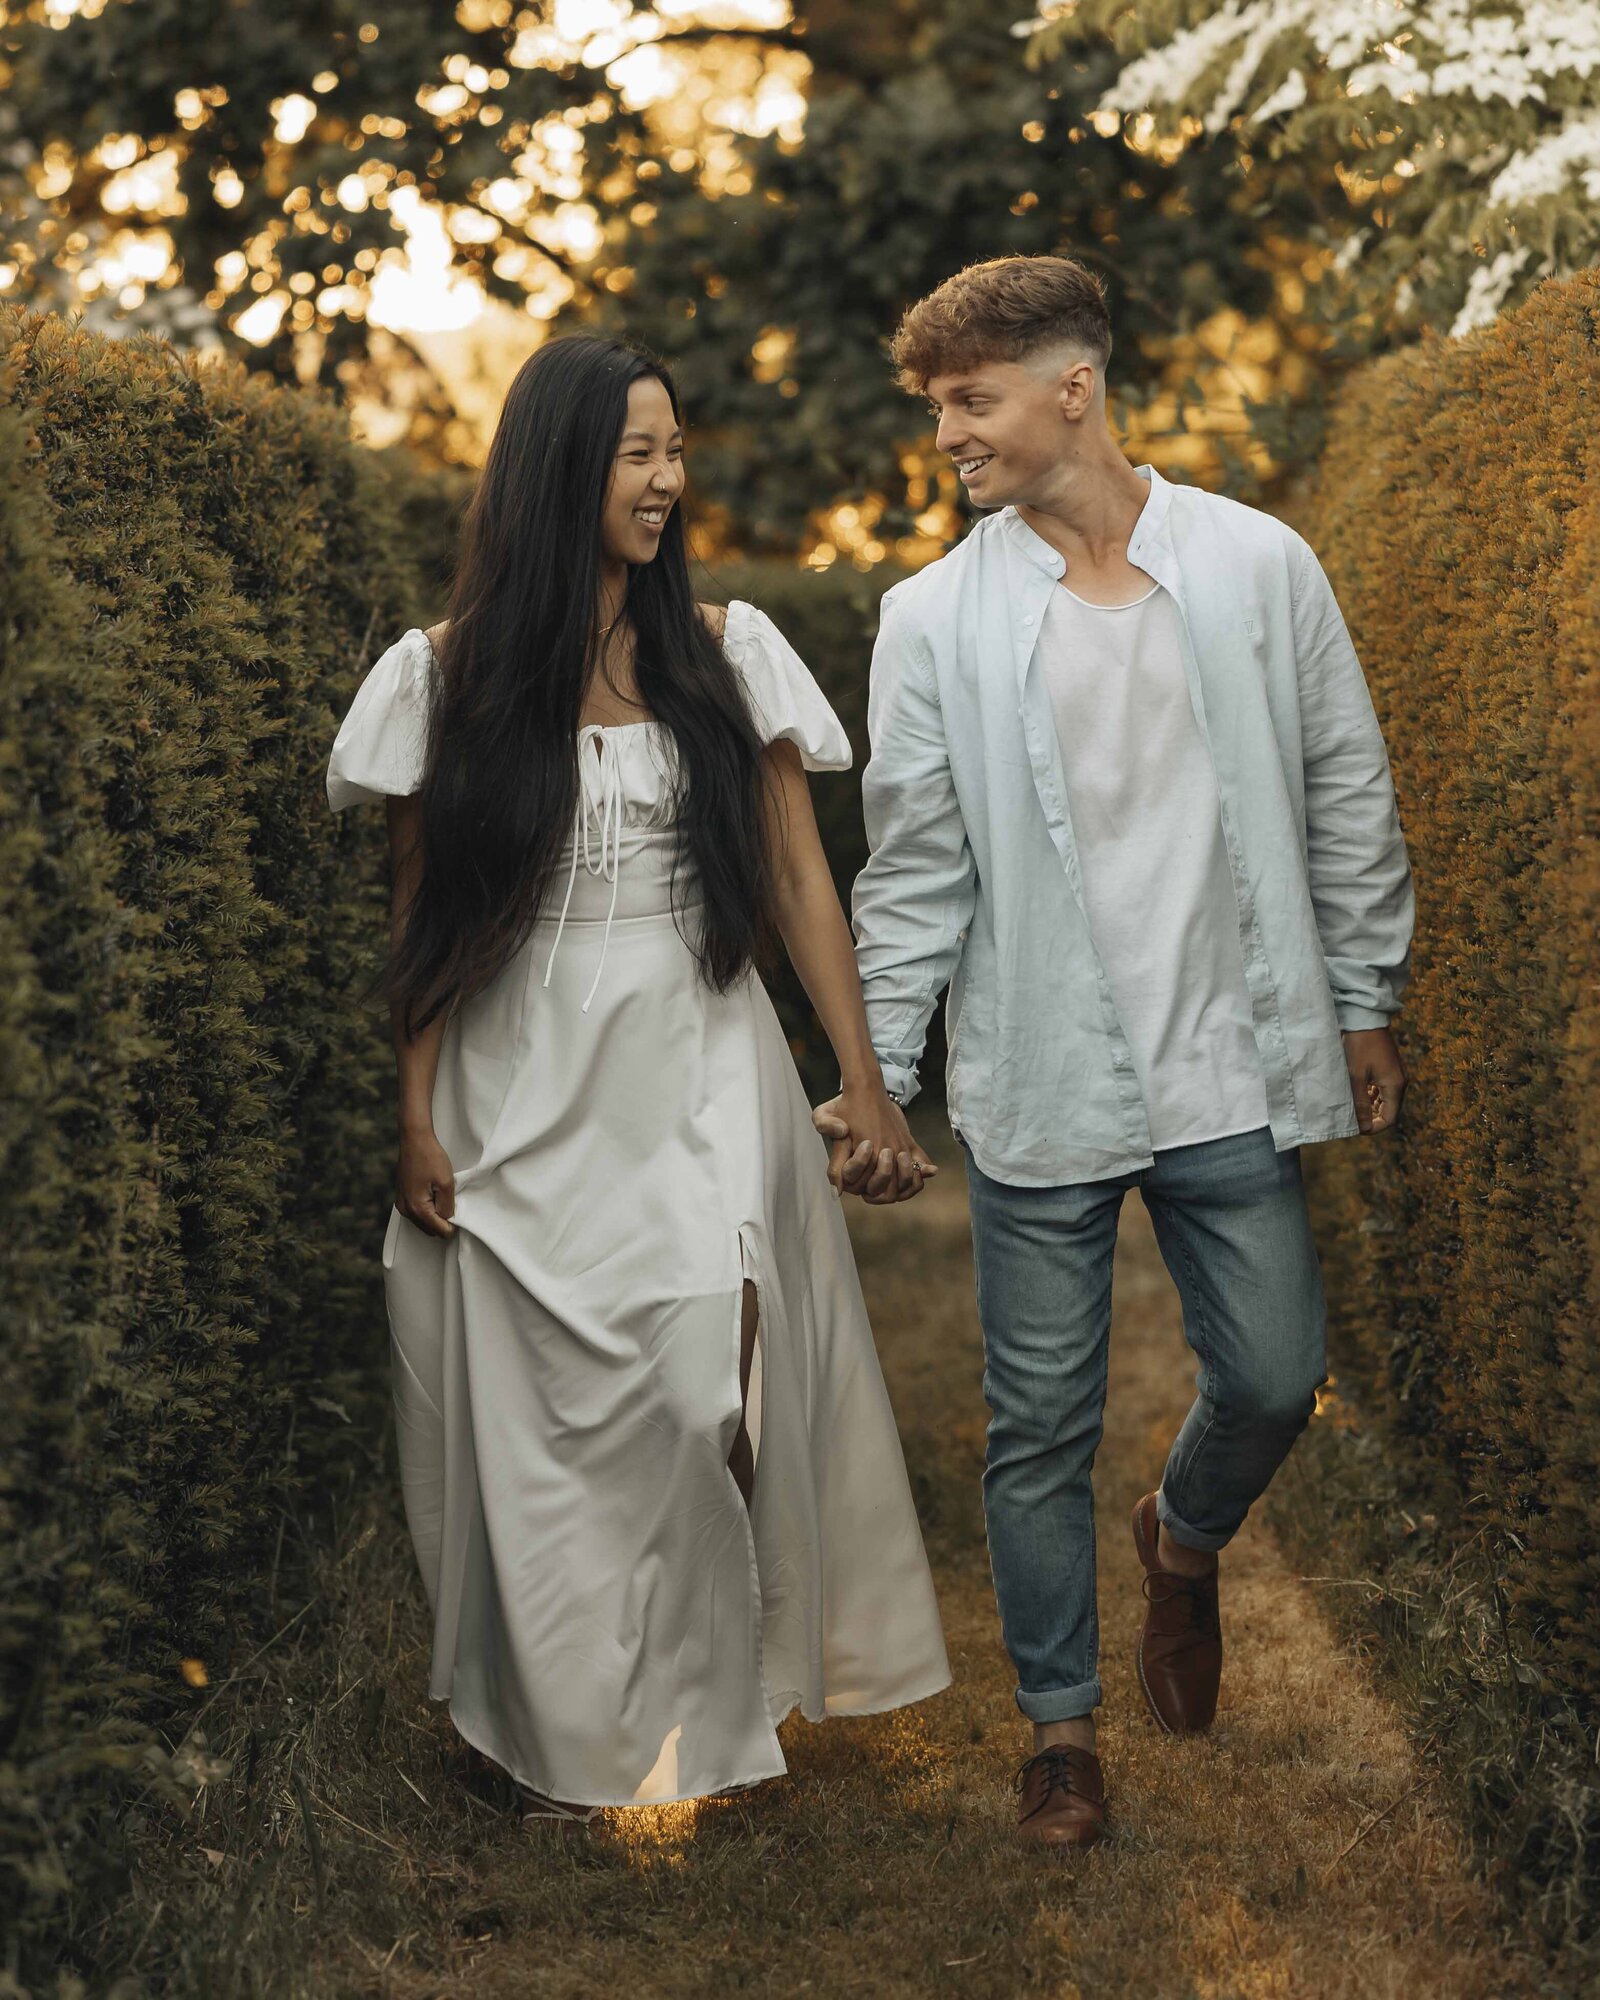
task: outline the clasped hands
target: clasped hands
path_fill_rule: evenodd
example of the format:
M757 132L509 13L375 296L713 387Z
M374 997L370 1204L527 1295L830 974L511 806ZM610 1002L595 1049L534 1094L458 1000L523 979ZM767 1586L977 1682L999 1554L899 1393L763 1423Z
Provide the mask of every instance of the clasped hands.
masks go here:
M913 1138L904 1113L879 1083L853 1086L813 1110L812 1121L818 1132L832 1143L827 1177L839 1193L852 1193L877 1206L913 1198L939 1170Z
M902 1108L891 1100L880 1084L852 1086L813 1110L812 1121L818 1132L832 1143L827 1177L840 1193L854 1193L875 1206L912 1198L939 1170L912 1137ZM1397 1124L1408 1078L1391 1033L1386 1030L1346 1031L1343 1040L1360 1131L1369 1137L1392 1131Z

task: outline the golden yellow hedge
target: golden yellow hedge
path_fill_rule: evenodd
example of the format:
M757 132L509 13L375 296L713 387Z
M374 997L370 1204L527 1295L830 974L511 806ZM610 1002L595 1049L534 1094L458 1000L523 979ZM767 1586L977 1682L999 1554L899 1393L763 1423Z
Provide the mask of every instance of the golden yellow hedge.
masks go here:
M1600 272L1546 285L1520 310L1462 342L1434 338L1353 378L1336 412L1307 530L1327 565L1359 649L1386 734L1418 891L1415 974L1396 1028L1413 1081L1398 1142L1330 1148L1315 1175L1337 1353L1367 1405L1438 1487L1464 1534L1483 1532L1503 1563L1513 1649L1552 1694L1592 1699L1600 1687L1600 706Z

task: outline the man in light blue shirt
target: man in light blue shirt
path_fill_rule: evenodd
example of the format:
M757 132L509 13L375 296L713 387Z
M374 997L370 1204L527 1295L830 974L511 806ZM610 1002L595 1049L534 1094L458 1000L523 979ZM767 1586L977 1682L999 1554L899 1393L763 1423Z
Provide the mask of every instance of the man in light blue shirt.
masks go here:
M1300 1145L1394 1127L1406 1079L1389 1027L1407 977L1413 918L1412 884L1384 747L1361 670L1326 577L1306 542L1271 516L1126 463L1105 418L1110 331L1099 281L1071 259L1029 256L970 267L906 313L893 346L902 384L930 400L945 450L983 518L950 554L886 593L872 666L863 804L871 856L854 888L853 923L872 1039L891 1095L909 1103L933 1005L948 983L947 1107L966 1156L990 1409L984 1499L997 1600L1035 1750L1020 1772L1022 1838L1064 1846L1098 1839L1106 1813L1092 1717L1099 1700L1091 1463L1100 1436L1116 1220L1125 1191L1138 1186L1180 1295L1200 1389L1156 1491L1141 1499L1132 1523L1149 1602L1136 1665L1151 1714L1173 1734L1209 1726L1221 1678L1217 1559L1303 1429L1325 1373L1325 1308L1300 1171ZM862 1161L834 1107L821 1107L836 1183L878 1201L902 1197L920 1183L910 1156Z

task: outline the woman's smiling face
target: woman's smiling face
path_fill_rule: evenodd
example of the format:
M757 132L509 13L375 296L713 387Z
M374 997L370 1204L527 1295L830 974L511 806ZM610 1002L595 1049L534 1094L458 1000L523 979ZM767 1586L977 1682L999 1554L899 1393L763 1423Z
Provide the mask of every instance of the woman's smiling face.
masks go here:
M626 419L616 453L602 517L602 552L606 562L638 565L654 560L666 522L684 488L683 437L665 387L656 377L642 377L630 385Z

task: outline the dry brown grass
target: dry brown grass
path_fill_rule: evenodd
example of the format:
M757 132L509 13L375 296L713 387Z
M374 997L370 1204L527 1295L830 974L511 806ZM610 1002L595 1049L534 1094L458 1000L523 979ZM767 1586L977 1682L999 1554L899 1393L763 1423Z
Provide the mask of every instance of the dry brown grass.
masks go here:
M1402 1732L1263 1530L1252 1523L1224 1559L1223 1610L1229 1657L1219 1721L1207 1740L1172 1742L1145 1719L1130 1659L1141 1606L1126 1514L1155 1478L1193 1384L1173 1296L1136 1198L1125 1209L1108 1420L1099 1466L1105 1760L1115 1833L1102 1848L1077 1857L1039 1856L1016 1846L1009 1778L1028 1747L995 1617L978 1494L984 1430L963 1176L943 1127L925 1133L947 1167L920 1201L894 1210L850 1210L862 1270L935 1566L955 1679L941 1697L887 1717L784 1725L791 1776L735 1798L611 1815L587 1834L521 1833L467 1773L446 1718L423 1700L426 1630L394 1514L323 1577L320 1635L262 1671L215 1746L235 1756L235 1776L208 1788L180 1837L147 1841L143 1905L126 1930L135 1973L163 1993L559 2000L621 1990L676 2000L733 1994L1118 2000L1464 2000L1550 1990L1496 1928L1498 1921ZM308 1820L321 1847L321 1893L308 1849Z

